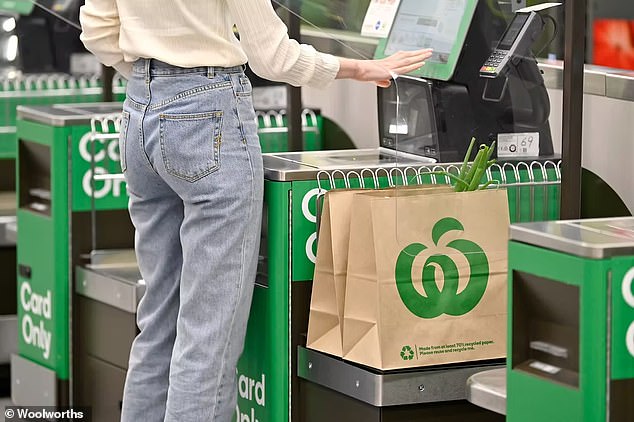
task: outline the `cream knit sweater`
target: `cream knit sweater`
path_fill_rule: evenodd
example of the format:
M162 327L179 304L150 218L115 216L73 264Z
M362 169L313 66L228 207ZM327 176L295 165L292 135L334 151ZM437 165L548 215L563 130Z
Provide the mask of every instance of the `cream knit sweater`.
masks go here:
M334 79L339 69L339 61L336 57L318 52L311 46L300 44L288 38L287 28L274 11L270 0L86 0L80 11L80 18L82 29L81 39L88 50L95 54L102 63L114 67L126 77L130 75L132 62L139 58L152 58L181 67L214 66L229 67L249 63L254 72L264 78L299 85L324 86ZM232 27L235 23L240 34L240 42L235 38Z

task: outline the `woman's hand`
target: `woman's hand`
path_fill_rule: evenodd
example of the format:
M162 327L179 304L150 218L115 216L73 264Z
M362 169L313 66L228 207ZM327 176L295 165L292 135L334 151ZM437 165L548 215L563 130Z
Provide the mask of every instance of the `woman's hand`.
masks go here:
M432 49L424 49L413 51L400 51L386 58L375 60L359 60L340 58L340 68L336 79L351 79L368 82L373 82L382 87L390 87L390 81L394 76L408 73L418 69L425 64L425 60L432 56Z

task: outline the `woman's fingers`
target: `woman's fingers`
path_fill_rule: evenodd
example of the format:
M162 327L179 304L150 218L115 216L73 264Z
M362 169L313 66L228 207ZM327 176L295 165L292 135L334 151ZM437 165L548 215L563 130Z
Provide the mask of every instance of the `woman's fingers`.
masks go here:
M363 79L375 82L379 87L389 87L391 83L390 79L397 75L409 73L420 68L425 64L425 60L432 56L432 49L422 49L424 50L406 51L400 51L391 56L384 59L371 62L366 62L368 65L368 72Z
M424 50L407 51L397 53L387 59L393 59L398 62L405 61L409 63L407 64L418 61L423 61L427 59L432 56L432 49L422 49Z
M426 60L432 56L432 49L426 49L422 50L399 52L394 55L387 58L385 63L390 71L396 73L408 73L424 65Z
M426 62L418 62L408 65L402 66L396 69L391 70L397 74L406 74L410 72L414 71L422 67L425 63Z
M402 57L411 57L421 55L426 55L431 56L431 55L433 51L430 47L426 49L414 50L404 51L400 51L394 54L393 56Z

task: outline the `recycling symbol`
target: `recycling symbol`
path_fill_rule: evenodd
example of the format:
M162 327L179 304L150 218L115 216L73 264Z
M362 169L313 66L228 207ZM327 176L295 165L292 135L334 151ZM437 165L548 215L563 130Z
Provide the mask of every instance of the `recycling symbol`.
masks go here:
M463 315L474 309L485 293L489 276L489 264L485 253L476 243L465 239L457 239L447 243L446 246L464 255L469 265L470 275L466 287L458 294L459 280L459 273L456 265L452 258L446 255L436 254L429 256L425 262L422 273L422 288L426 295L421 294L416 288L412 276L412 269L415 257L428 248L424 245L419 243L413 243L404 248L398 256L395 269L396 286L400 297L407 309L415 315L421 318L430 319L445 314L455 316ZM442 236L451 231L464 231L462 224L454 218L447 217L440 220L435 224L432 230L432 240L437 248ZM444 276L444 285L441 291L435 279L436 268L440 268Z
M411 347L406 345L405 347L404 345L400 353L402 359L406 361L408 360L412 360L414 357L414 352Z

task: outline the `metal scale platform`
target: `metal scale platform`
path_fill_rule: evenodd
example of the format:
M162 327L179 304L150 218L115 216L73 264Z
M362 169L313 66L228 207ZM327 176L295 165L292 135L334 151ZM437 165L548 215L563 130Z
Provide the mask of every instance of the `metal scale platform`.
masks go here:
M277 181L315 180L318 172L323 170L328 171L340 170L345 171L360 171L366 169L375 169L383 167L418 167L435 163L433 159L427 157L401 152L385 147L378 148L346 150L280 153L268 154L263 154L265 179Z
M145 291L145 284L141 276L135 256L134 250L105 250L91 252L91 263L77 268L76 272L75 289L76 293L85 297L93 299L130 313L136 313L138 304Z
M11 246L15 246L16 240L16 197L14 192L0 192L0 247Z

